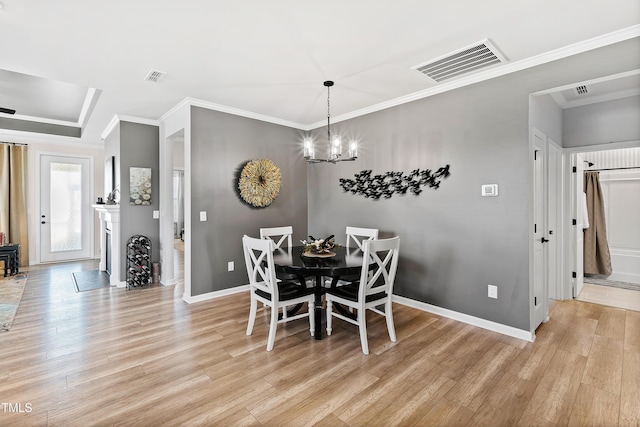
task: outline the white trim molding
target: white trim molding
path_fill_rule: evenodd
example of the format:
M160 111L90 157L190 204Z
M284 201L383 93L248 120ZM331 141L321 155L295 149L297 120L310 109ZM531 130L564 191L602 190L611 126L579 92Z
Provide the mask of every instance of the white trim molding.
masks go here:
M392 301L400 304L454 320L491 331L516 338L531 342L535 341L535 335L529 331L516 328L473 316L451 310L397 295L393 295Z
M640 36L640 24L626 28L564 47L519 61L504 64L446 83L421 91L338 116L332 117L332 123L336 123L393 107L459 88L530 68L602 47L628 40ZM325 126L326 121L320 121L305 127L306 131Z
M390 108L480 82L523 70L602 47L634 38L640 36L640 25L636 25L567 46L529 58L514 62L502 64L496 67L426 89L338 116L332 116L332 123L340 122ZM305 124L288 121L261 114L239 109L194 98L187 97L162 116L160 120L172 114L174 110L178 109L185 105L195 106L239 116L281 125L305 131L310 131L325 126L327 121L321 121L310 124Z
M211 300L226 296L244 292L249 292L250 288L248 284L211 292L195 296L191 296L184 294L183 295L182 299L189 304Z
M115 128L117 124L121 121L125 121L134 123L150 125L155 126L159 126L160 122L159 120L123 115L119 114L115 114L105 129L102 133L100 137L104 141Z
M244 117L275 124L302 130L310 130L310 128L306 125L273 117L236 108L210 102L194 98L187 97L161 117L161 120L170 115L175 111L186 105L198 107Z
M415 300L393 294L392 301L406 306L465 323L474 326L516 338L531 342L535 341L535 335L527 331L505 325L495 322L458 312ZM189 304L211 300L230 295L250 291L249 284L231 288L190 297L184 294L182 299Z

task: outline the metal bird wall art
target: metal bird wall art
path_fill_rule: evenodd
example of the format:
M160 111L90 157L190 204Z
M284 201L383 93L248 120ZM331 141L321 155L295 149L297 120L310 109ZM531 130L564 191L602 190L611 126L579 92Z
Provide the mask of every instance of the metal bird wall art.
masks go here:
M447 178L450 174L450 166L446 165L433 172L429 169L424 170L416 169L407 174L391 171L381 174L372 176L372 170L364 170L354 175L355 179L350 179L340 178L339 182L344 191L376 200L383 198L389 199L395 194L405 194L410 193L415 195L419 195L425 187L429 188L438 189L442 179Z

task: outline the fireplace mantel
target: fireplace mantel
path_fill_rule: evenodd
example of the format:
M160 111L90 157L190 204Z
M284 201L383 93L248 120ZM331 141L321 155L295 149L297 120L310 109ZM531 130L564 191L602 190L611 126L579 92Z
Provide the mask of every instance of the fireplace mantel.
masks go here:
M120 205L95 204L91 206L99 213L100 221L100 247L101 251L99 268L102 272L107 270L107 238L110 239L111 257L111 267L110 282L111 286L125 287L126 283L120 281L121 260L120 247ZM107 235L107 230L109 230L108 238Z

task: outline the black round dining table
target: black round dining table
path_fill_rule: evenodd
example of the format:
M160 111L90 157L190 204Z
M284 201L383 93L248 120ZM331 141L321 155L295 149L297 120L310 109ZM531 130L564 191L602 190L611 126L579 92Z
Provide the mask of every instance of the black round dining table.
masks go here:
M322 339L322 296L324 292L323 277L331 277L334 283L341 277L350 276L348 277L359 276L362 268L362 251L356 248L337 247L332 250L336 255L324 258L307 256L303 255L304 246L295 246L288 248L276 249L273 253L275 272L297 275L304 283L304 278L315 277L315 339Z

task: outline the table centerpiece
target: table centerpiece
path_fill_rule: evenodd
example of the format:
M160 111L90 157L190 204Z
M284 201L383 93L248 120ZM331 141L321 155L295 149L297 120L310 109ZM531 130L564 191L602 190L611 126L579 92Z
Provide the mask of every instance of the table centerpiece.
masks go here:
M312 236L309 236L309 240L301 240L301 242L304 246L304 249L302 255L308 257L312 257L325 258L332 257L337 254L331 250L340 245L336 244L334 240L334 234L324 239L316 239Z

